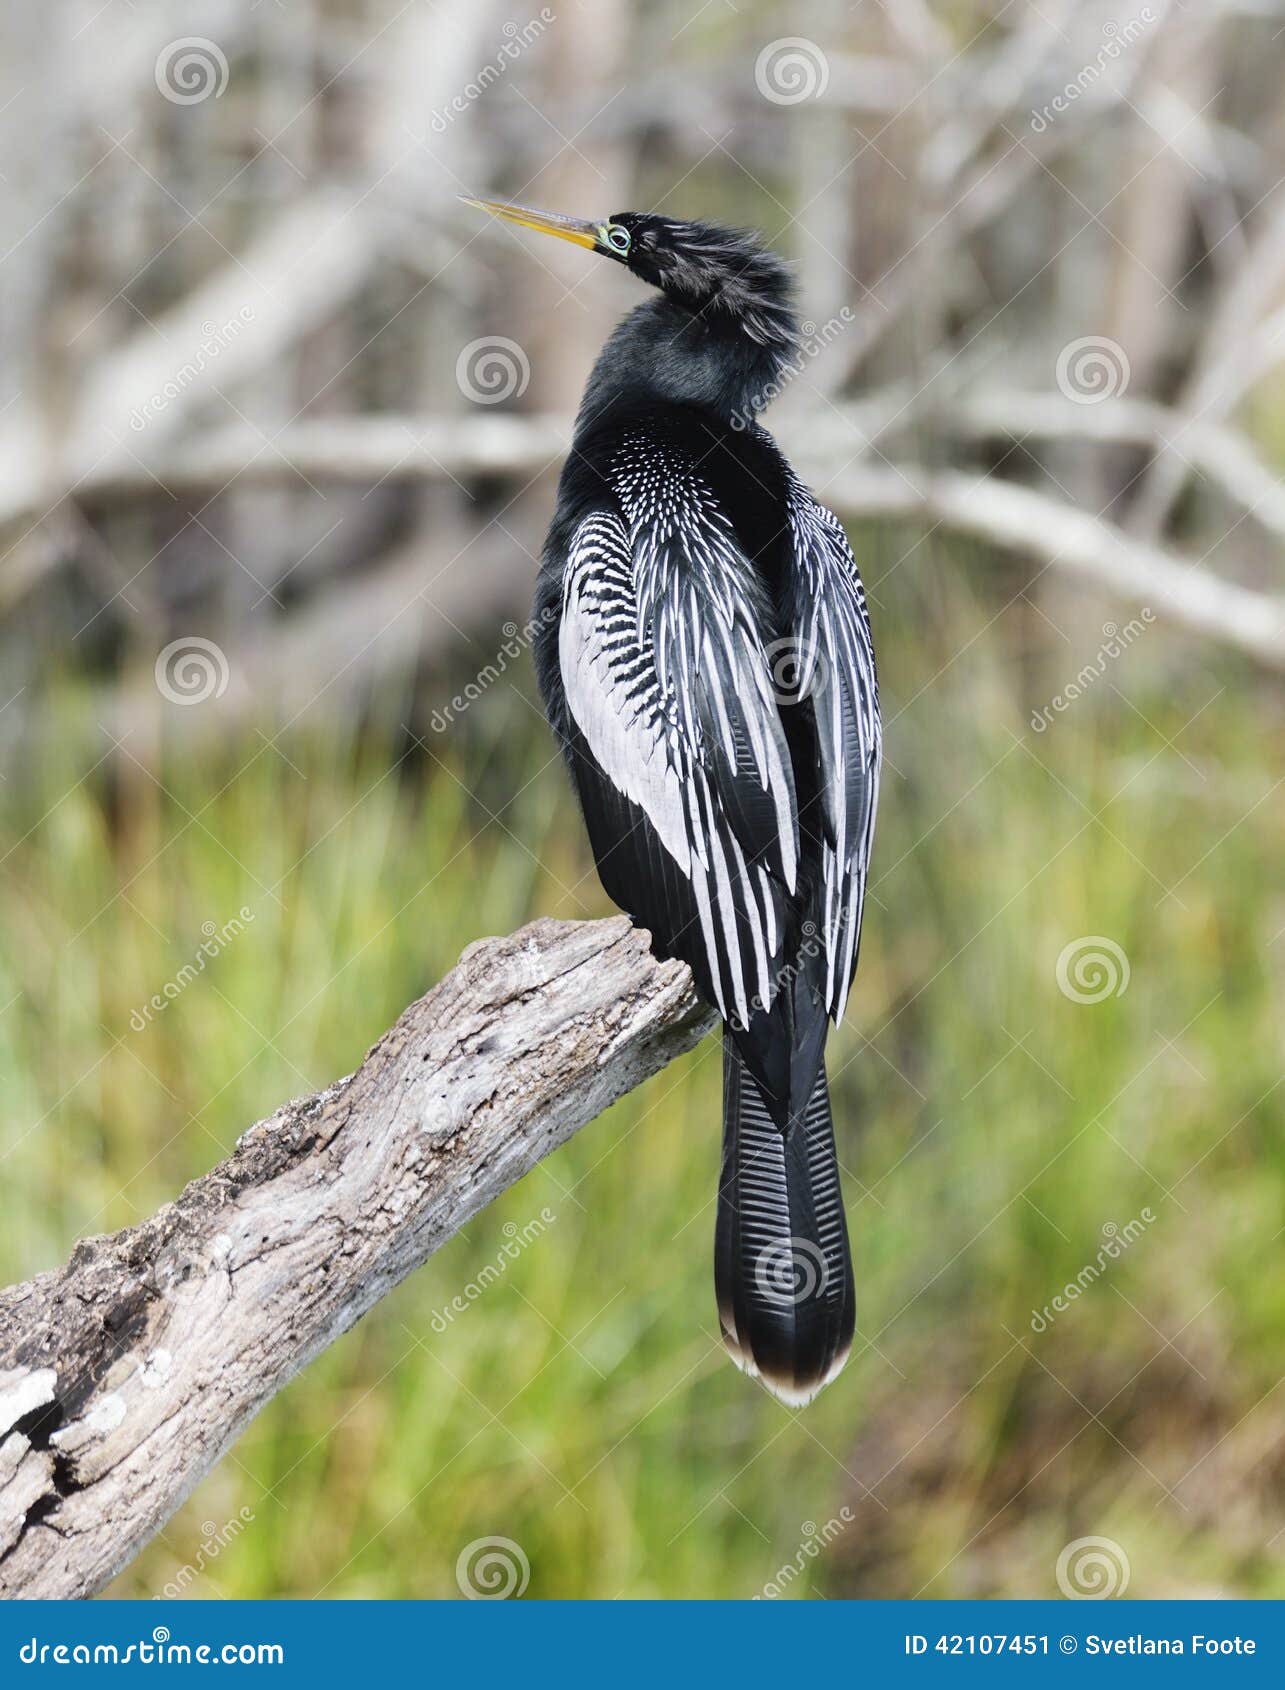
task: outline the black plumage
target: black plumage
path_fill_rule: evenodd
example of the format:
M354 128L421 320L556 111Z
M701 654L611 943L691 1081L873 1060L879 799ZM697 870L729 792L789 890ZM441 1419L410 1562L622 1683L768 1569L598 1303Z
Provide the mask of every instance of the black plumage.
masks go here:
M493 202L477 202L513 221L544 229L616 259L660 291L622 321L603 349L586 389L538 579L536 666L548 717L568 761L604 889L650 934L657 955L681 957L724 1020L724 1133L715 1245L716 1291L723 1336L733 1358L786 1402L804 1402L839 1370L852 1342L855 1298L823 1060L829 1021L841 1016L855 965L879 781L880 725L873 651L861 580L840 523L810 496L756 418L796 352L797 331L787 267L750 234L633 212L590 224Z

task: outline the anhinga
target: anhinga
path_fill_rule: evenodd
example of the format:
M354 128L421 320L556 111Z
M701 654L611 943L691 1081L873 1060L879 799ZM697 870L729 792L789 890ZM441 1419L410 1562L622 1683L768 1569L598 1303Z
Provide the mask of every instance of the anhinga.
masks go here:
M736 1363L790 1405L807 1401L840 1370L853 1340L854 1290L824 1065L827 1018L840 1019L855 967L878 791L881 732L872 642L862 583L842 526L805 488L756 418L798 351L789 270L751 234L632 211L595 223L486 199L471 204L613 258L660 292L623 319L600 353L584 396L538 580L536 665L547 714L568 761L604 889L649 933L657 956L682 958L724 1021L723 1151L715 1241L716 1293L724 1342Z

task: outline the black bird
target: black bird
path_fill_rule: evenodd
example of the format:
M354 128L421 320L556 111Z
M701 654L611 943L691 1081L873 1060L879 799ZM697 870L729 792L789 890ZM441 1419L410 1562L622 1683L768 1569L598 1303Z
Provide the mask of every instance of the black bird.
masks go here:
M622 264L660 293L630 312L603 347L585 391L538 580L536 665L547 714L569 764L604 889L649 933L657 956L682 958L724 1021L723 1149L715 1241L716 1294L724 1342L736 1363L789 1405L806 1402L843 1367L854 1331L854 1289L823 1058L829 1018L840 1019L856 962L878 790L881 730L872 639L861 580L842 526L807 490L756 418L799 353L789 269L750 233L630 211L596 223L490 200L469 201L512 222L565 238Z

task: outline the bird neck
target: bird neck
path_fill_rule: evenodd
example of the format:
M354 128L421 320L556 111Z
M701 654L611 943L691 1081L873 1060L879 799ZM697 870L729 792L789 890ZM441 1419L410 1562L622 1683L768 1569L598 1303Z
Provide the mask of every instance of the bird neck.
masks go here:
M785 268L779 264L752 278L739 277L702 297L662 294L643 303L621 322L602 350L586 389L580 419L582 426L625 403L690 405L713 411L732 426L746 429L775 394L785 367L797 351L798 331Z

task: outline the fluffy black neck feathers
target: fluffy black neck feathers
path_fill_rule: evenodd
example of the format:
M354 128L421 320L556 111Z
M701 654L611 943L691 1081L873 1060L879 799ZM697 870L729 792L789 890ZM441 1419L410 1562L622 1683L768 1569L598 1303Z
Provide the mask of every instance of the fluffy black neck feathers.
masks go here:
M586 390L582 423L621 396L705 407L740 426L747 426L773 395L782 372L797 347L798 335L791 275L785 263L751 234L698 222L682 222L640 214L622 214L612 221L629 229L631 240L628 269L660 290L660 296L639 307L621 323L602 351Z

